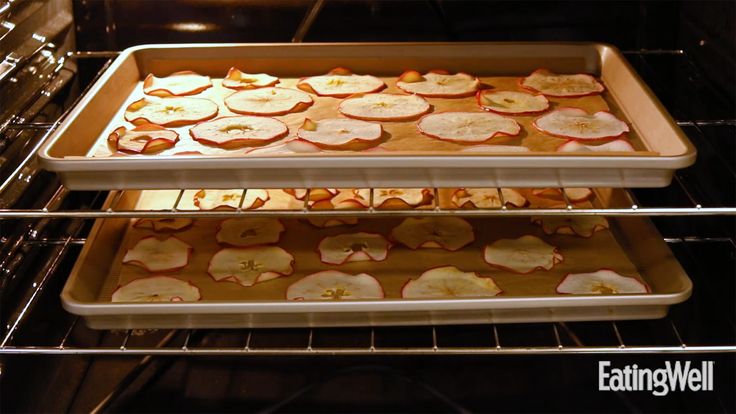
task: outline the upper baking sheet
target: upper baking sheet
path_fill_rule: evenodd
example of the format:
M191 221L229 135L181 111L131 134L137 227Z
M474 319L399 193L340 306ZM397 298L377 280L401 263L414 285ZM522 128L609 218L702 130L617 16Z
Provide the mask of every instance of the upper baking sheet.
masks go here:
M137 188L359 186L576 186L666 186L674 169L692 164L695 150L617 51L609 46L592 44L475 44L429 44L189 45L145 46L126 50L40 152L45 168L60 172L67 187L82 189ZM130 126L122 117L127 104L142 97L141 79L151 72L161 77L177 70L193 70L219 79L231 65L250 72L266 72L283 78L279 87L293 87L297 77L322 74L337 66L348 66L355 72L382 76L390 92L398 92L395 77L408 68L424 71L435 68L468 72L480 77L485 85L501 90L516 90L518 78L542 66L561 73L592 73L599 76L608 89L603 95L578 98L551 98L552 107L576 106L590 111L609 110L629 123L636 153L580 154L561 155L553 150L565 140L543 135L531 126L533 116L514 117L523 127L519 137L497 139L499 144L525 146L533 152L517 154L462 153L462 145L431 139L416 132L415 121L382 123L389 138L380 145L382 152L353 152L335 151L305 154L244 155L245 150L225 150L200 145L189 138L188 127L177 128L182 140L172 149L155 156L110 157L105 137L117 126ZM315 104L306 111L278 117L289 125L290 134L280 142L293 138L304 118L321 119L339 116L336 109L340 99L316 96ZM428 98L435 112L462 110L480 112L474 97L459 99ZM231 114L221 101L229 92L215 78L213 87L196 96L211 98L220 105L219 116ZM196 151L209 155L171 156L166 154L185 151Z

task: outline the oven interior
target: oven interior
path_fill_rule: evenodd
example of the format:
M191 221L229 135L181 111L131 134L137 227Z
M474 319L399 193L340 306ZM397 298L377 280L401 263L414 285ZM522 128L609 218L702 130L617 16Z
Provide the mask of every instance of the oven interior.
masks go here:
M736 211L736 110L734 2L680 2L312 1L217 0L207 1L16 0L0 2L0 47L6 59L0 64L0 314L0 375L3 412L30 411L478 411L733 412L736 408L736 311L736 250L734 218ZM123 48L146 43L220 42L467 41L602 41L618 46L699 150L696 165L678 172L667 188L630 190L636 201L625 213L649 215L694 283L693 296L660 320L636 321L368 328L215 330L95 331L61 308L59 293L94 221L78 213L99 210L108 192L68 191L54 175L39 169L33 153ZM642 393L603 393L596 391L598 360L657 366L668 360L716 360L715 392L673 393L664 398Z

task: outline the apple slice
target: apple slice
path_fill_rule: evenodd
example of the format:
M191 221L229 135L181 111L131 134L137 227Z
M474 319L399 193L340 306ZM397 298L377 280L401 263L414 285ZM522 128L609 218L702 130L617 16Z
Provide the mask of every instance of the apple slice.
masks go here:
M309 223L318 228L325 228L341 226L346 225L354 225L358 223L358 218L354 217L310 217L306 219Z
M608 220L601 216L584 216L554 217L532 217L531 222L541 227L545 234L550 235L554 234L575 235L587 238L592 237L595 233L609 228Z
M461 208L490 208L501 207L501 200L497 189L479 188L458 188L452 195L451 200L454 205ZM510 189L502 188L501 191L505 204L520 207L526 205L526 199L517 191Z
M564 190L568 200L573 203L578 203L589 200L594 197L593 191L589 188L565 188ZM532 194L535 196L549 199L564 202L565 198L560 188L536 188L531 190Z
M557 247L548 244L536 236L525 235L515 239L500 239L485 247L484 250L484 260L490 265L506 271L523 274L527 274L539 269L550 270L554 265L563 262L563 255L559 252Z
M285 227L278 219L270 218L232 218L224 220L219 224L216 236L217 242L237 247L245 247L263 244L268 244L277 243L280 239L281 233L285 231Z
M179 139L179 135L174 131L168 130L158 125L152 124L141 124L130 130L122 126L114 130L108 137L108 143L114 150L127 153L140 154L150 154L159 152L174 146Z
M372 276L364 273L353 275L333 270L327 270L308 275L287 287L286 296L288 300L350 300L373 299L380 299L384 298L384 292L378 280Z
M627 124L609 112L605 111L600 111L590 115L585 110L578 108L567 107L557 109L539 117L533 121L533 126L540 131L553 136L578 140L595 140L615 138L629 132L629 128Z
M335 118L330 119L324 119L316 122L306 118L304 123L297 133L298 138L313 144L321 148L332 149L349 149L359 146L378 142L381 138L383 132L381 124L351 119Z
M335 196L338 192L338 190L334 188L313 188L308 191L305 189L284 189L283 191L291 195L295 198L299 200L304 200L309 192L309 201L315 202L330 199Z
M238 189L228 190L215 190L210 189L206 190L200 190L194 194L194 204L202 210L225 209L237 209L239 205L243 190ZM269 196L267 190L257 189L248 189L242 204L242 209L256 209L262 206L269 200Z
M292 274L293 272L294 257L284 249L274 246L250 246L252 247L224 248L215 253L209 262L208 273L215 281L226 281L238 283L243 286L251 286L257 283Z
M335 236L329 236L322 239L318 246L318 251L320 255L320 259L323 263L340 265L347 262L368 261L382 261L386 259L388 251L391 246L390 242L380 234L360 232L351 234L342 234Z
M202 298L199 288L189 282L183 281L173 277L165 276L152 276L134 280L124 285L119 286L112 294L111 302L185 302L198 301Z
M441 248L450 251L456 251L474 241L475 237L472 225L464 219L457 217L425 217L419 218L409 217L391 231L391 238L403 244L412 249L425 248Z
M564 143L557 148L557 152L634 152L635 150L631 144L625 139L616 139L618 140L599 145L588 145L582 144L575 140L570 140Z
M306 93L298 90L292 89L273 87L262 88L239 91L225 98L224 103L231 111L239 114L269 116L283 115L294 112L299 112L304 110L313 104L312 98Z
M528 148L523 146L505 145L475 145L460 149L461 152L474 153L525 153L532 151Z
M374 76L368 75L359 75L353 74L350 70L343 68L335 68L326 75L314 76L301 79L297 84L297 88L322 96L343 98L355 94L376 92L382 89L386 86L382 80Z
M427 112L431 109L431 105L422 97L415 95L406 95L379 93L373 93L371 94L356 95L346 99L341 102L338 108L339 112L348 117L370 121L404 121L414 119Z
M545 69L537 69L528 76L520 80L520 87L527 89L549 96L556 97L577 97L600 94L606 88L592 76L587 74L557 74Z
M148 236L141 239L130 249L126 253L123 259L123 263L138 266L150 272L169 272L178 270L184 268L188 264L193 248L188 244L174 236L170 236L162 240L152 236Z
M420 133L432 138L461 143L480 143L488 141L497 136L515 136L521 132L521 126L514 120L497 114L485 112L443 112L426 115L419 120L417 124Z
M347 209L366 208L370 206L370 189L339 189L337 195L328 201L333 209Z
M650 288L636 278L621 275L612 270L606 269L602 269L591 273L568 274L557 286L556 292L562 294L591 294L600 295L623 294L652 293Z
M182 230L192 225L193 220L189 218L161 218L157 219L149 218L141 218L134 222L133 227L141 229L149 229L155 232L176 231Z
M408 93L420 95L425 97L444 98L456 98L470 96L474 95L480 86L480 81L478 78L465 73L448 74L446 71L431 71L423 75L420 74L416 71L411 70L403 73L398 79L396 84L398 88Z
M403 287L401 291L402 298L426 298L449 297L491 297L500 294L502 291L491 277L481 277L475 272L464 272L453 266L443 266L426 271L417 279L410 279Z
M173 73L167 77L159 78L152 74L148 74L143 83L143 90L145 94L162 97L192 95L197 94L211 87L212 83L209 76L200 75L192 71L182 71Z
M247 149L244 154L250 156L277 155L304 153L314 153L323 152L323 150L314 144L298 139L292 139L287 141L261 147Z
M199 143L227 148L236 148L246 146L260 146L279 139L288 134L288 127L281 121L271 118L252 116L228 116L200 123L190 129L190 136Z
M376 208L395 209L400 209L413 208L431 204L434 198L433 190L428 188L414 189L399 189L377 188L374 191L373 204Z
M481 109L501 114L516 115L527 115L542 112L549 108L549 102L544 95L536 95L525 92L498 90L480 90L476 95L477 102Z
M264 73L252 74L245 73L234 67L231 67L222 82L222 86L232 89L238 90L259 88L271 86L275 85L279 83L279 78Z
M219 109L217 104L207 99L197 98L163 98L159 99L151 98L143 98L132 103L126 107L124 116L125 120L137 125L149 123L169 127L173 127L187 125L214 118L217 114Z

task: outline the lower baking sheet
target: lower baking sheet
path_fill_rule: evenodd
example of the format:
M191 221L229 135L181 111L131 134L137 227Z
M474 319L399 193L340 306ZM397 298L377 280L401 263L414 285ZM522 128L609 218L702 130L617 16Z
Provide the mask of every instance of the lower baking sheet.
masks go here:
M151 274L139 267L122 264L122 255L140 239L156 233L132 227L133 221L125 219L98 220L62 294L64 306L72 313L83 315L90 326L96 328L231 327L274 327L467 323L653 318L665 316L669 304L681 302L689 296L691 283L649 221L642 218L609 218L611 230L598 232L591 238L562 235L547 236L527 218L477 218L468 220L475 227L476 241L456 252L433 249L411 250L401 245L395 245L384 262L354 262L332 267L321 262L315 248L324 236L363 231L376 232L386 235L402 220L398 218L361 218L357 225L319 229L306 222L295 219L281 219L286 228L279 245L295 256L295 274L247 287L231 282L217 282L206 273L209 258L221 247L215 241L218 219L198 219L190 228L174 234L194 247L189 265L171 275L191 282L201 289L203 301L187 303L110 303L111 294L117 286ZM285 299L286 288L303 276L326 269L335 269L352 274L366 272L377 278L385 289L386 299L367 301L291 302ZM408 279L417 277L430 268L442 265L453 265L465 271L475 271L484 276L492 276L503 292L501 296L481 299L448 298L409 300L400 298L400 289ZM482 260L482 247L500 238L515 238L526 234L535 235L556 246L564 256L564 261L550 270L521 275L492 268ZM601 268L610 268L622 274L637 277L649 285L653 293L641 295L557 295L554 288L566 274L595 271ZM128 191L119 202L119 207L156 208L173 202L164 196Z

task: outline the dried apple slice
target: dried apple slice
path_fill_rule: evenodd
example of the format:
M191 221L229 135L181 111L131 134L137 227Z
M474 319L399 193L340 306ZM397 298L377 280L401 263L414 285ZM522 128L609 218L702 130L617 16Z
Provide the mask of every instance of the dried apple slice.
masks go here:
M338 190L333 188L314 188L309 190L305 189L284 189L283 191L291 195L295 198L299 200L304 200L309 192L309 201L315 202L330 199L335 196L338 192Z
M475 239L474 231L472 225L462 218L456 217L423 217L421 218L409 217L391 231L391 238L403 244L412 249L425 248L440 248L451 251L455 251L473 242Z
M159 239L153 236L148 236L141 239L130 249L126 253L123 259L123 263L138 266L150 272L168 272L175 271L187 266L193 247L173 235L163 239Z
M294 257L284 249L274 246L252 246L250 247L242 247L224 248L215 253L208 263L208 273L215 281L225 281L238 283L243 286L251 286L257 283L293 274Z
M490 265L505 270L516 273L525 274L530 273L536 270L550 270L554 265L562 262L564 258L559 252L557 247L548 244L536 236L526 235L515 239L500 239L485 247L484 250L484 260Z
M623 294L651 293L650 287L633 277L623 276L614 271L607 269L602 269L591 273L568 274L557 286L556 292L562 294L593 294L600 295Z
M618 139L614 141L599 145L588 145L582 144L575 140L570 140L564 143L557 148L557 152L634 152L635 150L631 144L626 139Z
M358 218L354 217L310 217L306 219L309 223L318 228L325 228L341 226L346 225L354 225L358 223Z
M343 100L338 107L339 112L348 117L370 121L404 121L414 119L426 113L431 109L431 105L422 97L415 95L406 95L379 93L356 95Z
M368 261L382 261L386 259L391 244L386 238L379 234L374 233L358 232L360 233L344 234L326 237L318 244L318 251L320 255L320 259L323 263L340 265L347 262Z
M629 128L627 124L609 112L605 111L600 111L590 115L584 109L569 107L557 109L539 117L533 121L533 126L542 132L553 136L578 140L595 140L615 138L629 132Z
M132 103L126 107L124 116L125 120L137 125L149 123L169 127L173 127L187 125L214 118L217 114L219 109L217 104L207 99L197 98L143 98Z
M497 189L479 188L458 188L452 195L451 200L454 205L461 208L488 208L501 207L501 200ZM520 207L526 205L526 199L518 192L512 189L501 188L501 191L505 204Z
M353 275L333 270L327 270L308 275L292 284L287 289L286 296L288 300L350 300L373 299L380 299L384 298L384 292L378 280L372 276L364 273Z
M287 141L261 147L247 149L244 154L250 156L274 155L278 155L300 153L314 153L323 152L323 150L317 146L306 141L298 139L294 139Z
M481 109L501 114L516 115L527 115L542 112L549 108L549 102L544 95L536 95L525 92L501 90L480 90L476 95L477 102Z
M152 154L173 147L179 139L179 135L174 131L168 130L158 125L152 124L141 124L129 130L122 126L114 130L108 137L108 142L114 150L128 153L139 154Z
M250 89L266 87L275 85L279 83L279 78L263 73L251 74L245 73L234 67L231 67L222 82L222 86L232 89L240 90L245 89Z
M349 149L358 146L373 143L380 140L383 132L381 124L358 120L338 118L324 119L316 122L306 118L304 123L297 133L298 138L311 143L321 148L332 149Z
M279 139L288 134L288 127L281 121L271 118L252 116L228 116L200 123L190 129L190 134L193 139L203 144L217 146L225 148L236 148L246 146L260 146Z
M431 71L423 75L413 70L404 72L398 79L396 86L406 92L419 95L426 97L443 98L456 98L470 96L474 95L480 86L480 81L478 78L465 73L450 74L444 71Z
M308 77L300 80L297 84L297 88L322 96L343 98L355 94L376 92L386 87L382 80L374 76L368 75L359 75L353 74L350 70L343 68L335 68L326 75Z
M593 191L589 188L565 188L564 190L568 200L573 203L578 203L589 200L594 197ZM562 190L558 188L536 188L531 190L532 194L535 196L564 202L565 198L562 193Z
M402 189L376 188L374 190L373 205L377 208L414 208L430 204L434 198L433 192L430 188L412 189Z
M401 291L402 298L426 298L449 297L490 297L498 295L502 291L491 277L481 277L475 272L465 272L453 266L443 266L426 271L418 279L410 279L403 287Z
M475 145L465 148L463 148L459 151L470 153L525 153L532 151L528 148L523 146L505 145Z
M303 111L314 103L312 99L307 93L298 90L292 89L273 87L262 88L239 91L225 98L223 103L233 112L248 115L273 116Z
M140 218L133 225L133 227L143 229L149 229L155 232L174 231L182 230L192 225L193 220L189 218L161 218L157 219L149 218Z
M218 243L222 243L238 247L244 247L265 244L277 243L280 239L281 233L285 231L285 227L278 219L270 218L232 218L221 221L216 234L216 239Z
M111 302L183 302L198 301L202 298L198 287L189 282L180 280L176 278L167 276L152 276L134 280L124 285L119 286L112 294Z
M228 190L215 190L210 189L206 190L200 190L194 194L194 204L202 210L225 209L237 209L239 205L243 190L238 189ZM243 200L242 209L255 209L262 206L269 200L269 196L267 190L257 189L248 189Z
M333 209L345 209L366 208L370 206L370 189L338 189L337 195L328 201Z
M545 69L537 69L528 76L520 80L520 86L527 89L549 96L556 97L576 97L599 94L605 90L605 87L592 76L587 74L557 74Z
M575 235L582 237L592 237L595 233L609 228L608 220L601 216L583 216L551 217L532 217L531 222L540 226L546 235L550 235L554 234Z
M159 78L152 74L148 74L143 83L143 90L145 94L150 95L163 97L172 96L181 96L197 94L211 87L212 83L209 76L200 75L192 71L180 71L172 74L166 77Z
M497 136L515 136L521 132L521 126L514 120L497 114L485 112L444 112L426 115L419 120L417 124L420 133L432 138L461 143L481 143L492 139Z

